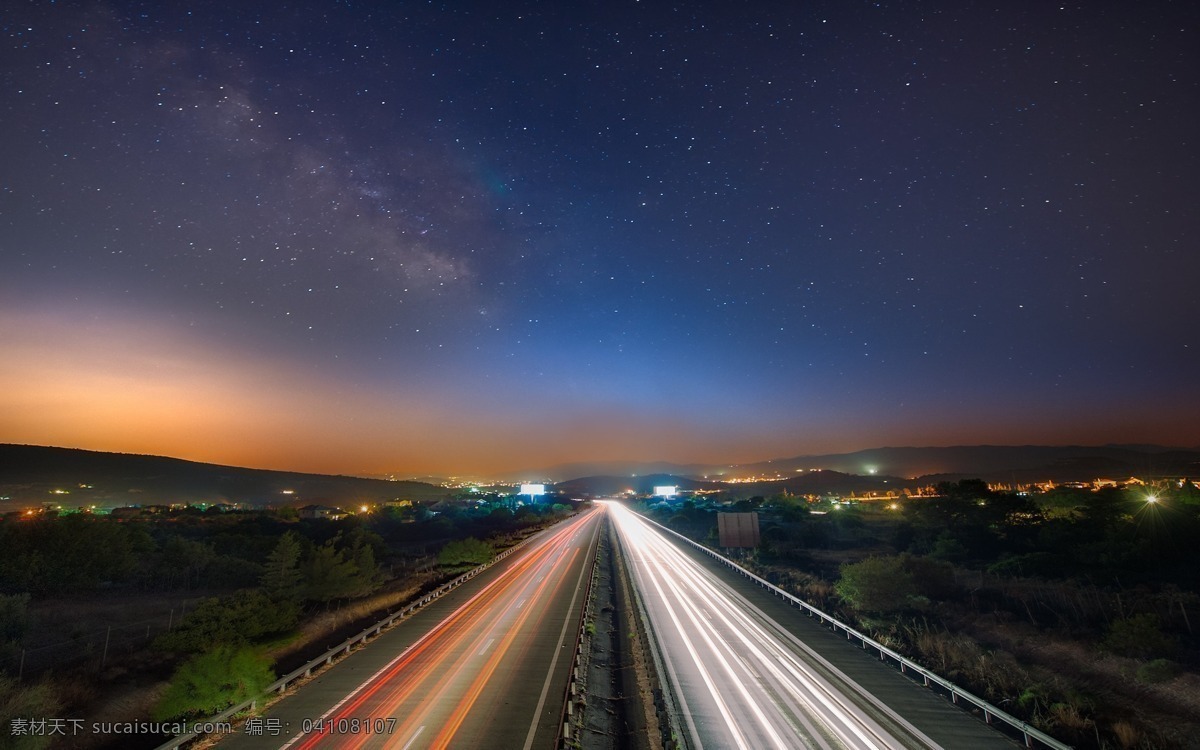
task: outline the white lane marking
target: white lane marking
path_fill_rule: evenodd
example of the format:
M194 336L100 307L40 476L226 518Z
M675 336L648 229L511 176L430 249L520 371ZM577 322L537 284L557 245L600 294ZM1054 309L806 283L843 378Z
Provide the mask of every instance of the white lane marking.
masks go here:
M488 649L492 644L496 638L492 638L485 644L479 652L478 655L482 656Z
M724 606L712 609L712 614L723 623L743 646L736 653L746 652L761 660L757 662L775 677L786 691L810 709L823 706L825 710L814 711L813 715L826 717L824 722L829 729L839 733L843 740L856 740L864 745L875 747L892 745L894 741L881 727L851 704L831 685L815 674L783 646L785 637L842 679L848 689L857 693L862 689L735 591L698 566L661 534L654 532L637 537L638 543L661 544L663 548L654 550L663 556L663 564L681 580L681 586L708 600L724 602ZM931 748L940 747L889 711L885 711ZM774 664L767 652L773 652L783 669ZM869 693L859 693L881 708ZM761 618L762 624L756 623L750 612ZM735 644L731 641L723 644L729 648ZM773 636L764 627L769 623ZM647 561L660 566L648 557ZM815 736L824 746L824 741Z
M522 750L530 750L535 737L537 728L552 680L558 659L564 648L569 627L573 620L572 615L575 611L576 602L583 584L584 576L589 570L589 560L585 557L577 583L565 617L559 640L546 677L524 745ZM590 541L584 553L591 548Z
M403 659L419 645L437 635L446 624L463 612L468 610L489 591L498 586L512 574L514 569L509 567L502 570L497 577L489 582L481 589L440 622L433 626L389 662L342 698L323 714L318 721L327 719L382 675ZM525 541L535 540L536 544L531 544L523 554L533 555L536 551L546 546L555 537L547 535L550 529L544 529ZM287 750L293 745L309 736L302 731L280 747L280 750ZM518 549L514 547L509 551Z
M406 744L404 745L402 750L408 750L418 738L425 728L425 725L421 725L416 731Z

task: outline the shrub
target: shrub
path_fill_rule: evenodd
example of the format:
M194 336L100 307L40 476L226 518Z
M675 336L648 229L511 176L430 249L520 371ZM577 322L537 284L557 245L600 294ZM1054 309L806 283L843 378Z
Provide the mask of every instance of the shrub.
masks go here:
M231 706L261 695L274 679L274 675L266 658L253 649L219 646L211 651L192 657L177 670L164 696L154 711L155 719L162 721L180 718L214 715Z
M929 558L905 554L900 556L903 566L913 577L920 594L931 599L939 601L952 599L960 595L960 589L955 580L953 566L946 562Z
M468 538L460 541L452 541L446 544L438 554L438 563L444 566L451 567L467 564L472 565L480 565L488 562L492 559L494 552L492 545L487 542L472 538Z
M918 593L914 577L904 568L902 558L895 556L882 557L874 556L853 564L841 565L841 576L835 587L839 596L853 607L861 611L883 614L899 611L913 606L913 600Z
M1030 714L1036 716L1044 710L1050 703L1051 695L1046 686L1040 683L1033 683L1022 689L1017 698L1017 704Z
M1050 708L1050 713L1052 725L1077 732L1083 732L1093 727L1094 721L1088 716L1084 707L1075 702L1055 702Z
M204 600L187 616L179 627L161 635L154 641L154 647L161 650L182 653L199 653L216 645L240 646L284 633L294 628L298 620L299 610L295 602L273 601L260 589L241 590L224 599L211 598Z
M1136 676L1138 681L1147 684L1155 684L1173 679L1182 673L1180 666L1171 660L1159 658L1142 665L1137 669Z
M53 740L52 736L31 734L15 736L15 732L10 734L13 721L57 716L62 708L62 703L49 682L40 682L32 685L19 683L13 678L0 675L0 725L4 732L0 736L0 747L24 750L33 750L49 746Z
M1134 725L1129 722L1121 720L1113 723L1111 729L1120 747L1124 749L1130 749L1135 748L1141 743L1141 737L1140 733Z
M1143 659L1149 659L1169 655L1175 651L1175 641L1168 635L1162 632L1160 620L1155 614L1135 614L1123 619L1114 621L1110 626L1103 642L1105 648L1118 655Z

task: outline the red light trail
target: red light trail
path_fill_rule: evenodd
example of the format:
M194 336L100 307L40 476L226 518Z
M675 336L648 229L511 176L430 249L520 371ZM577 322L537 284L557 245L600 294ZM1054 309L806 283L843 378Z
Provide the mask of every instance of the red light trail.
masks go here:
M524 680L529 657L548 652L536 650L552 635L557 637L563 611L553 603L574 592L571 571L586 569L587 554L596 539L600 509L571 520L536 542L494 579L317 718L307 722L281 747L296 750L331 747L347 750L397 748L493 747L500 727L530 741L542 720L542 699L523 721L515 708L497 716L499 707L523 691L527 695L518 705L534 702L529 687L541 688L543 680ZM541 673L547 683L552 680L552 669Z

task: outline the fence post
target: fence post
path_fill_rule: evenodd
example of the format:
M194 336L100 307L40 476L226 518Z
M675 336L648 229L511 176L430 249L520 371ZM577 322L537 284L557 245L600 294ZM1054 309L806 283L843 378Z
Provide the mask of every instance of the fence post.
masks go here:
M101 664L100 666L102 670L105 667L112 627L110 625L107 630L105 643L103 651Z

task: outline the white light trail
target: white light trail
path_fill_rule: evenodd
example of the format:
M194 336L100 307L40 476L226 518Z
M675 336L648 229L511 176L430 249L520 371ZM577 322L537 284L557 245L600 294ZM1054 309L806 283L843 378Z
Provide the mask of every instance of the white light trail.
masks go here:
M620 537L636 585L641 593L675 692L690 713L687 724L692 746L751 748L801 748L877 750L928 745L928 738L918 732L899 740L846 694L862 691L841 674L830 677L831 665L824 664L825 675L801 656L807 649L793 636L691 558L680 552L667 538L621 504L605 503Z

